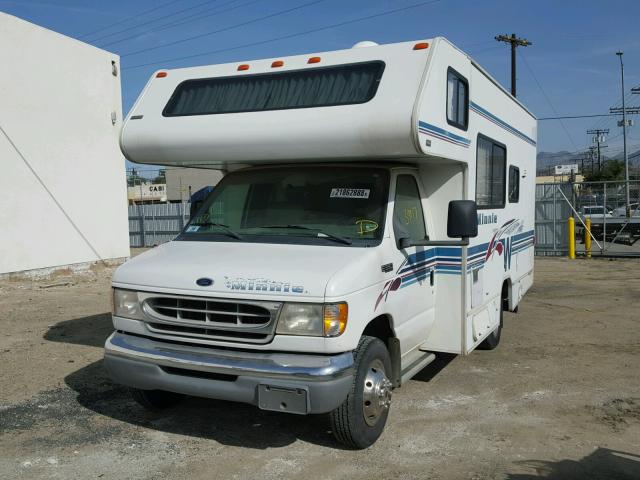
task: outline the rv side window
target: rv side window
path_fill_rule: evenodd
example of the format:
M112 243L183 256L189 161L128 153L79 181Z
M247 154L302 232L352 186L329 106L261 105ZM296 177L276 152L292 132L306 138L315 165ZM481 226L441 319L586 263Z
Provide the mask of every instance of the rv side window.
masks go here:
M479 134L477 144L476 190L476 201L478 208L504 208L505 202L506 147L480 135Z
M394 230L397 238L408 237L412 240L423 240L427 238L423 212L419 190L415 178L411 175L399 175L397 178L395 198L394 215Z
M466 130L468 125L468 84L467 80L450 67L447 74L447 123L461 129Z
M386 64L380 61L359 63L281 72L188 80L179 84L162 112L163 116L168 117L235 113L332 106L366 103L375 96Z
M517 203L519 200L519 183L520 177L519 168L514 166L509 166L509 203Z

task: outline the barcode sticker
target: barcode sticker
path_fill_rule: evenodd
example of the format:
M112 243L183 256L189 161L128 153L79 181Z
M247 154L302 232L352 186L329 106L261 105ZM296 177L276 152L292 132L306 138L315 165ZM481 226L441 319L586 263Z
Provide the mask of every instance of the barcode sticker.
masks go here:
M330 195L330 198L353 198L368 199L370 194L370 189L364 189L342 188L332 188Z

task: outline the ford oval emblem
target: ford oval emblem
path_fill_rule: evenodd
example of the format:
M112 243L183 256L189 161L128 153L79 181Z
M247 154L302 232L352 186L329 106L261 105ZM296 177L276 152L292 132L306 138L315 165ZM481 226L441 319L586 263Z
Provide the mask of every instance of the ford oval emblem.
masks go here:
M213 280L209 278L204 277L196 280L196 284L204 287L212 285L214 282Z

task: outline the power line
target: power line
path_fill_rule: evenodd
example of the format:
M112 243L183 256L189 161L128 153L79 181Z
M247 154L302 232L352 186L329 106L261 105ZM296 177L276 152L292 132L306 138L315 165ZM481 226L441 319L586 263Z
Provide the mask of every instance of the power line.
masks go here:
M215 10L223 7L238 1L239 0L231 0L229 2L191 14L176 21L171 21L154 27L133 35L116 40L100 46L102 48L137 38L148 33L161 31L204 19L209 17L214 16L251 5L265 0L252 0L221 10ZM211 11L212 9L217 11L203 15L203 13Z
M106 38L128 32L133 28L138 28L157 22L157 21L176 16L187 11L192 10L199 7L219 1L220 0L207 0L207 1L185 8L179 10L147 21L112 33L109 33L99 37L93 39L92 42L96 42ZM112 44L108 43L100 47L102 48Z
M171 42L123 54L121 57L127 57L154 50L167 47L212 35L244 26L264 20L275 17L308 7L325 1L327 0L313 0L311 1L300 5L259 17L243 22L216 30L203 33Z
M362 17L304 31L280 36L265 40L252 42L232 47L214 50L191 55L184 56L125 67L121 70L126 70L176 61L195 58L208 55L236 50L265 44L318 32L380 17L440 2L441 0L430 0L415 4L382 12Z
M556 116L559 116L556 110L545 91L542 87L535 74L533 70L524 56L520 53L520 57L529 71L532 77L539 88L550 107L553 112ZM577 150L577 146L576 145L563 122L562 119L558 119L572 146Z
M603 117L616 117L620 115L612 112L607 114L600 114L578 115L571 115L563 116L547 117L537 118L538 121L551 120L574 119L584 118Z
M115 23L106 26L88 33L81 35L76 38L82 39L95 34L106 30L119 25L123 24L132 19L141 17L175 3L183 0L173 0L137 14L129 16Z

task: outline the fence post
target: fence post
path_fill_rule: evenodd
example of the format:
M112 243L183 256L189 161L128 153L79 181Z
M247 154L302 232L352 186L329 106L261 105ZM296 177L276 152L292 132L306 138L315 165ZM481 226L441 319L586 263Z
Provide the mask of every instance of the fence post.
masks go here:
M587 258L591 258L591 248L592 244L591 239L591 222L590 218L586 218L585 221L585 237L584 239L586 256Z
M141 240L142 245L141 246L142 248L146 247L146 243L145 220L144 216L145 216L144 208L143 204L138 204L139 220L140 224Z
M604 193L603 204L604 208L603 225L603 235L602 242L603 240L603 245L601 248L601 254L604 254L606 247L607 224L607 185L606 180L604 183L603 181L604 189Z
M575 257L575 222L573 217L569 217L568 220L568 258L573 260Z

